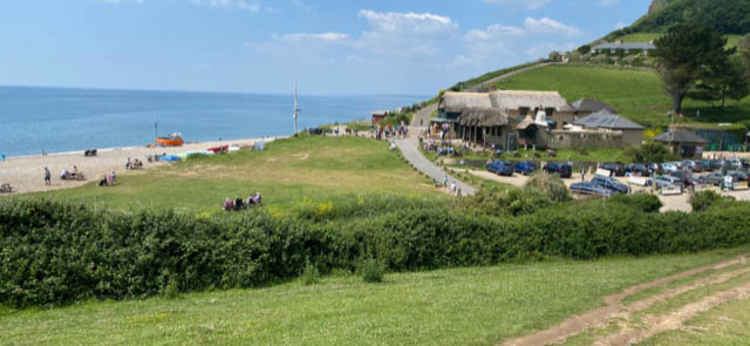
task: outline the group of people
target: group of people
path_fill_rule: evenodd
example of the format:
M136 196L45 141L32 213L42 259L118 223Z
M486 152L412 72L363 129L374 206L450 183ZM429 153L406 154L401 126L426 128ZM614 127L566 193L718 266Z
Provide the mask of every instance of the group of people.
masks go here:
M111 186L115 184L116 182L116 175L115 171L112 171L111 174L106 174L104 178L99 182L99 186Z
M422 149L427 152L436 152L440 156L449 156L458 157L462 156L462 152L445 143L438 144L431 140L422 143Z
M132 160L129 157L125 166L126 170L130 170L141 169L143 168L143 162L137 158Z
M461 189L457 184L455 181L453 181L449 183L449 179L447 175L444 175L443 179L442 184L444 187L449 189L450 193L454 194L457 197L462 197L462 193Z
M389 124L385 126L372 127L371 130L376 132L375 136L377 140L381 140L384 138L389 138L397 136L403 138L408 137L408 127L404 125L397 125L394 130L394 127Z
M226 211L237 211L246 209L255 206L262 206L262 197L260 193L256 191L256 194L250 196L245 200L238 198L234 200L227 197L225 200L223 208Z
M69 171L65 168L63 168L61 172L60 177L62 180L85 180L85 175L84 177L83 173L79 172L77 166L74 165L72 170L70 171ZM45 166L45 180L48 184L49 186L49 177L48 170Z

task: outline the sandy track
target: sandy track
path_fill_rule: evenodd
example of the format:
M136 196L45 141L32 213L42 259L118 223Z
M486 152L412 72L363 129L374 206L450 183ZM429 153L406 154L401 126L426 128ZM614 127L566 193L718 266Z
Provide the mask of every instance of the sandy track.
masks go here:
M209 148L227 145L249 146L258 141L273 141L275 137L266 138L194 143L172 148L154 148L140 147L99 149L97 157L84 157L83 151L74 153L11 157L4 162L0 162L0 184L10 183L16 194L21 193L48 191L76 187L100 179L109 172L115 171L118 175L127 174L139 174L140 171L132 171L126 172L125 167L128 158L137 158L144 162L144 169L160 166L166 163L147 163L147 156L164 153L173 154L188 152L204 151ZM60 174L63 168L71 170L74 165L87 177L88 181L80 182L60 180ZM48 167L52 174L52 184L48 186L44 184L44 167Z
M624 298L651 288L657 287L704 272L723 269L733 265L746 263L745 257L740 257L736 259L713 265L698 268L643 284L631 287L621 292L604 298L605 306L573 317L555 326L540 332L506 341L504 345L545 345L562 342L568 338L579 334L589 329L602 328L615 319L628 319L634 312L643 310L657 302L701 286L725 282L750 270L746 268L723 275L717 278L700 280L689 285L685 285L666 291L661 294L648 298L643 302L637 302L627 307L622 304ZM652 334L639 330L628 331L624 330L622 336L614 335L611 340L607 339L599 340L604 344L617 344L622 340L628 341L640 337L644 338L664 330L656 331Z

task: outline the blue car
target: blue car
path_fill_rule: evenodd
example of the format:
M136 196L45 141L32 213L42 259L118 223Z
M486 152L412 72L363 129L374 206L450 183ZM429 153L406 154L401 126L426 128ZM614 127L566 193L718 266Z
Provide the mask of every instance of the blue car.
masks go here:
M613 191L602 186L596 183L590 182L582 182L573 184L570 189L573 193L585 195L590 195L600 197L611 197L614 193Z
M498 175L508 176L512 176L514 172L514 168L512 163L505 161L498 161L500 160L487 164L487 170Z
M534 173L538 168L537 164L531 161L523 161L516 163L514 167L515 172L525 175L529 175Z
M626 194L630 192L630 188L626 185L621 183L610 177L608 177L597 175L592 179L591 183L596 184L602 187L612 191L615 193L621 193Z

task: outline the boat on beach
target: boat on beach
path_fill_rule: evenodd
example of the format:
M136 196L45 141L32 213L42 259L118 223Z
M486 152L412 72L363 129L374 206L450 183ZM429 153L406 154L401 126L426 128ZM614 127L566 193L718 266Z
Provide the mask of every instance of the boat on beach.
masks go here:
M174 133L167 137L158 137L156 140L156 144L160 146L172 147L181 146L184 144L184 139L183 139L181 134L179 133Z

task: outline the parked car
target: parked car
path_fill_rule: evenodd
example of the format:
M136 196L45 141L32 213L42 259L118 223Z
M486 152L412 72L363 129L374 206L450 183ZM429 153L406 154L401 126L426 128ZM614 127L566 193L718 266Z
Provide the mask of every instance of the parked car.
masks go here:
M653 179L653 183L656 187L660 189L664 187L669 187L673 186L678 187L682 190L684 186L681 179L673 176L663 175Z
M711 170L718 170L722 168L722 160L709 160L709 166Z
M661 164L663 173L669 173L676 172L682 170L681 164L680 164L673 162L666 162L668 163L663 163Z
M512 176L514 172L514 167L512 163L507 161L502 161L498 160L491 163L487 164L487 170L498 175L508 176Z
M697 161L693 160L686 160L682 162L682 166L687 169L693 172L700 173L698 172L703 172L705 169L702 164Z
M728 171L727 174L733 178L733 181L737 182L748 181L749 178L747 173L742 171L736 170L732 171Z
M679 179L682 184L683 187L687 187L693 185L697 185L698 181L697 177L693 175L693 174L686 170L681 170L683 171L679 171L670 173L670 176L674 177Z
M649 171L650 175L661 174L663 174L663 168L661 164L659 163L650 163L648 166Z
M702 176L698 178L701 183L701 184L708 185L719 186L723 183L724 179L724 176L719 172L713 172L709 174Z
M614 176L621 177L625 176L625 168L622 164L618 163L606 163L601 166L602 169L608 170L614 174Z
M630 192L630 188L628 186L617 181L614 178L596 175L591 182L610 190L611 190L615 193L624 193L626 194Z
M514 171L521 174L525 175L529 175L534 173L538 168L537 164L535 162L529 161L521 161L517 163L516 163L514 167Z
M571 178L573 169L571 164L567 163L550 162L544 167L544 171L550 174L556 174L563 178Z
M709 172L714 170L714 168L712 168L709 160L695 160L695 162L697 162L703 167L703 171L705 172Z
M615 192L598 184L591 182L579 182L571 185L570 191L577 194L589 195L601 197L609 197L616 193Z
M644 164L630 164L626 166L625 167L625 175L639 176L646 177L650 176L650 169Z

